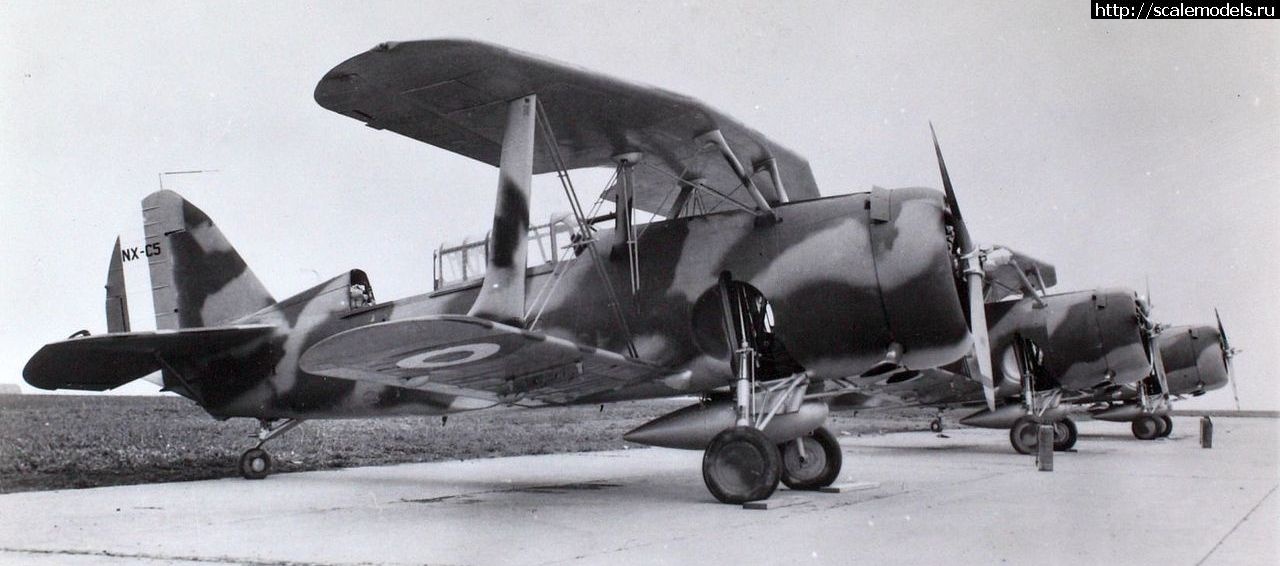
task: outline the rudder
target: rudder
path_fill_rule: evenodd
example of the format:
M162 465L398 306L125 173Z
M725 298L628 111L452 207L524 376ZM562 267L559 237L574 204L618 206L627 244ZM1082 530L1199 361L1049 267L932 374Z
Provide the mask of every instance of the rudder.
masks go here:
M163 190L147 196L142 202L147 251L157 329L193 328L220 325L250 314L275 303L274 299L207 215L175 192Z

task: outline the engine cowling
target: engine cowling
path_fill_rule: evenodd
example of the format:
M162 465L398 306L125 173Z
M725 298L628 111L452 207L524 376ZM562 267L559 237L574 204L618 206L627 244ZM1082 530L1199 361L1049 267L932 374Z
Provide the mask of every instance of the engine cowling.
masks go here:
M929 189L894 189L877 189L869 193L795 204L777 209L783 220L771 229L777 231L777 241L789 245L761 273L746 281L761 291L771 303L778 333L795 359L818 377L843 377L861 374L881 363L917 369L941 366L961 358L972 347L961 305L946 231L942 193Z
M1221 347L1220 334L1214 326L1205 325L1201 326L1180 326L1168 328L1157 335L1171 395L1199 394L1226 386L1229 379L1228 371Z

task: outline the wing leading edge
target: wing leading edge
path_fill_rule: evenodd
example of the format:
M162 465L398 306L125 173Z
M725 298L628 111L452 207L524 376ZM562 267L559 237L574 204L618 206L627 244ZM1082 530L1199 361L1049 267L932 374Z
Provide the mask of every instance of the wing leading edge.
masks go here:
M464 40L433 40L383 44L346 61L329 71L315 88L315 99L322 107L356 119L376 129L385 129L491 165L498 165L507 101L532 93L537 94L556 138L559 152L567 169L614 166L613 156L631 152L643 152L645 160L635 170L635 208L664 214L681 184L676 179L695 180L723 194L731 194L741 181L718 154L696 138L717 129L747 168L756 172L752 178L767 201L775 204L781 199L768 171L761 170L772 158L790 200L802 200L820 197L807 161L735 120L690 97L621 80L494 45ZM554 161L544 144L539 144L534 158L534 174L556 171ZM745 190L729 197L749 208L755 205Z

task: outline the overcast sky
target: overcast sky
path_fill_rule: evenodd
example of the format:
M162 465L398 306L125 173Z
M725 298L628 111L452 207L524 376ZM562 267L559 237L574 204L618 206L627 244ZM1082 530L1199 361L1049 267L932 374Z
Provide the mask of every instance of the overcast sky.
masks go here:
M1279 408L1280 277L1280 29L1274 21L1093 21L1084 2L917 3L647 2L502 2L449 3L118 3L109 5L4 2L0 11L0 212L5 270L0 285L0 384L20 381L21 367L39 347L82 328L104 332L102 284L115 235L141 243L139 200L157 188L159 171L215 169L219 172L164 180L210 214L278 299L350 268L365 268L383 301L429 290L431 250L442 242L487 229L497 170L324 110L311 99L318 78L338 63L383 41L457 36L489 41L700 98L808 158L824 195L900 186L940 186L926 121L936 125L970 229L983 242L1006 244L1057 265L1061 290L1116 285L1141 289L1149 275L1158 319L1173 323L1211 322L1219 306L1233 343L1247 351L1235 360L1244 408ZM543 179L535 187L535 216L566 208ZM152 327L145 284L132 283L137 327ZM1198 399L1192 406L1230 406L1229 390ZM582 175L578 189L594 198L605 178Z

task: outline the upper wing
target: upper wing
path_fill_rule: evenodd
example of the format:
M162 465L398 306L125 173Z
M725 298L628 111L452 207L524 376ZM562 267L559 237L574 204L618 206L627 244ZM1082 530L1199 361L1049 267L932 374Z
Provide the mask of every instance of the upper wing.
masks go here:
M995 302L1010 296L1019 294L1026 296L1042 284L1045 290L1056 285L1056 270L1053 265L999 245L988 257L988 261L984 266L986 290L986 302Z
M24 379L33 386L47 390L68 389L102 391L117 387L161 369L161 358L182 358L215 355L271 336L276 328L269 325L242 325L238 326L118 333L74 338L45 345L30 359L23 371Z
M572 342L470 316L436 315L367 325L325 338L303 353L298 364L304 372L331 377L374 382L388 385L505 402L529 399L551 403L566 403L583 396L617 389L630 383L671 375L662 368L608 351L577 345Z
M635 169L635 208L662 213L662 202L672 203L679 179L703 179L703 184L727 195L741 183L715 149L705 150L694 138L718 128L745 168L754 168L774 158L786 192L793 201L820 196L807 161L749 128L694 99L657 88L627 82L494 45L462 40L432 40L382 44L339 65L322 77L314 92L320 106L359 120L376 129L386 129L492 165L498 165L508 100L536 93L557 140L566 169L615 165L611 157L632 151L646 154L641 166ZM544 143L535 148L534 173L553 172L556 167ZM752 178L768 202L778 203L778 193L766 171ZM729 197L751 209L756 205L745 190Z

